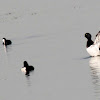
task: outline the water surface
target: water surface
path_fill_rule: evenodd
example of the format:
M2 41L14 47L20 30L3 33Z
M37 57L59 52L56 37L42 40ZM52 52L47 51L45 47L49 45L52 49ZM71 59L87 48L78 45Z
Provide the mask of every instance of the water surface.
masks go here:
M22 1L18 0L10 0L9 2L5 1L0 1L0 38L7 37L5 38L11 39L13 44L6 48L2 45L2 41L0 41L0 99L3 100L32 100L72 100L100 100L100 89L99 85L100 81L99 70L99 58L91 58L88 54L85 49L86 43L86 39L84 38L84 34L89 31L93 36L93 40L99 29L100 14L99 8L100 1L96 0L95 1L87 0L89 1L79 0L54 0L49 1L45 0L32 1L34 0L27 1L27 0ZM30 73L29 77L23 74L20 69L23 67L23 62L25 59L29 64L34 66L35 68L34 72Z

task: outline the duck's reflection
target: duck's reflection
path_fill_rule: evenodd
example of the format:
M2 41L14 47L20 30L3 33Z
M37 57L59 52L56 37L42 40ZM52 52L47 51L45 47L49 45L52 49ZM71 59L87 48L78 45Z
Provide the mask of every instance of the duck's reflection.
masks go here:
M11 47L13 46L9 46L9 47L4 45L4 50L6 54L8 51L11 51Z
M27 86L31 86L31 81L29 76L26 76L26 80Z
M7 52L7 48L4 44L4 51Z
M91 69L91 73L92 79L94 86L95 95L98 100L100 100L100 56L96 57L92 57L89 62L90 67Z

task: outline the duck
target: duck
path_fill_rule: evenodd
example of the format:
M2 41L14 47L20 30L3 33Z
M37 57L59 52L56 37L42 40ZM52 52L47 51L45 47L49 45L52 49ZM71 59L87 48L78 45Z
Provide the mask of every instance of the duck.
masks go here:
M11 40L6 40L8 39L4 38L1 40L3 41L3 45L7 46L5 45L11 45L12 44Z
M87 38L86 49L86 50L89 54L89 55L94 57L95 56L100 56L100 31L96 34L95 41L92 41L92 35L89 33L85 33L85 38Z
M30 65L29 65L27 61L24 61L23 63L24 67L21 68L21 71L25 73L25 75L29 75L30 72L34 70L34 67Z

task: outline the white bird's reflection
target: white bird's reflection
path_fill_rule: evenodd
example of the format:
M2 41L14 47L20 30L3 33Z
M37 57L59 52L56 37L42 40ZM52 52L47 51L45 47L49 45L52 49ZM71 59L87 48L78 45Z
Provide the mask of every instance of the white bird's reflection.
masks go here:
M89 63L91 70L92 82L93 80L95 94L98 100L100 100L100 56L96 57L92 57L89 62Z
M4 51L7 52L7 48L4 44Z
M12 46L5 46L4 44L4 49L5 53L6 53L12 50Z

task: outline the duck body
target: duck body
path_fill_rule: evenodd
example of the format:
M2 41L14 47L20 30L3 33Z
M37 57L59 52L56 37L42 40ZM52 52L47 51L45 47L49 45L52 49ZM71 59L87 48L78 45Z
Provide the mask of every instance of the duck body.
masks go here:
M91 56L99 56L100 55L100 51L98 47L98 44L94 45L90 45L92 46L86 48L86 50L90 55Z
M3 41L3 45L8 45L12 44L11 40L6 40L8 39L4 38L1 40Z
M85 36L87 39L86 50L90 55L91 56L99 56L100 54L100 30L96 36L96 38L94 42L91 40L91 36L92 37L90 33L86 33Z
M24 61L23 65L24 63L24 67L22 67L21 71L25 73L25 75L29 75L30 72L34 70L34 67L29 65L28 65L27 61Z

